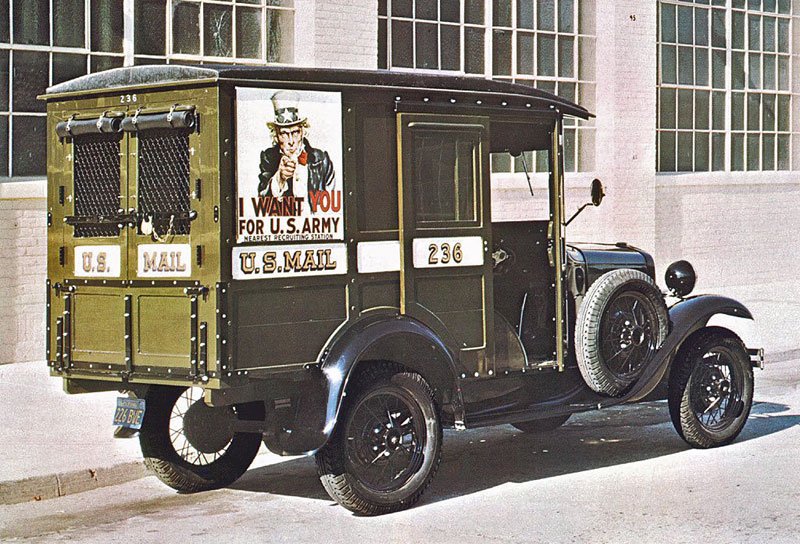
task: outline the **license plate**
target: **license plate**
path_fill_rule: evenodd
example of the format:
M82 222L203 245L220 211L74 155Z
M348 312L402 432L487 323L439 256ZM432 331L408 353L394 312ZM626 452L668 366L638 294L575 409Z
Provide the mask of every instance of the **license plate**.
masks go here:
M145 410L145 400L125 397L118 397L116 409L113 421L113 425L136 429L140 429L143 421Z

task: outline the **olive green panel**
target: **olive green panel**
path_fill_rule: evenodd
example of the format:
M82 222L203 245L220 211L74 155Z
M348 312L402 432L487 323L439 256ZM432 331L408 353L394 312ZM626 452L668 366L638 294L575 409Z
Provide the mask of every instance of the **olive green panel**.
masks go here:
M124 296L119 293L102 294L98 293L76 293L71 296L73 301L72 318L73 360L91 362L119 362L124 359L125 347L125 311Z
M393 281L376 281L367 283L361 282L360 289L361 309L367 309L377 307L399 307L400 293L399 277Z
M237 324L234 345L237 368L253 368L315 361L330 336L347 317L347 295L345 285L296 287L280 289L263 288L265 282L258 282L262 288L237 291L234 297L233 318Z
M453 289L452 285L454 280L453 276L433 277L418 277L415 282L415 299L423 306L438 317L460 345L467 346L484 345L483 308L483 278L480 274L473 276L457 276L459 289Z
M415 283L415 296L418 301L424 301L424 306L435 313L458 310L459 311L482 310L483 306L483 278L480 274L476 275L464 275L449 274L445 275L419 277ZM454 280L458 282L459 289L453 289Z
M185 296L161 296L149 295L137 297L137 302L135 314L138 327L137 334L135 361L137 365L146 364L157 364L158 358L153 356L160 356L172 359L177 358L185 359L184 363L188 365L189 359L191 328L191 307L189 298ZM175 361L170 360L169 365L179 364ZM141 358L148 355L147 362Z
M119 380L119 368L125 365L125 295L132 296L131 323L131 356L134 372L131 381L146 379L148 371L186 375L190 366L189 352L192 345L190 298L183 290L188 286L207 289L198 299L197 327L205 322L207 334L207 366L212 378L208 383L219 385L213 378L217 368L217 341L216 285L220 280L220 188L219 91L214 81L140 90L133 94L121 89L94 91L48 102L48 211L51 215L48 230L48 278L51 284L76 289L71 295L73 302L72 336L74 372L101 372L108 367L87 367L91 362L106 362L114 365L114 370L107 370L110 379ZM188 236L172 236L160 241L138 234L136 226L124 225L118 237L97 237L75 238L73 227L64 224L64 216L74 215L73 168L73 144L71 138L59 139L55 132L55 125L72 117L93 118L107 112L121 112L130 115L140 109L145 113L168 112L173 105L194 106L199 118L199 130L190 134L190 208L198 213ZM191 278L137 278L138 243L187 243L191 245ZM76 278L74 274L74 247L81 245L119 245L122 271L120 278ZM125 212L137 209L137 142L135 134L125 133L120 144L121 207ZM50 361L56 360L56 320L65 316L63 296L51 289L49 329ZM59 264L59 253L63 254L64 265Z

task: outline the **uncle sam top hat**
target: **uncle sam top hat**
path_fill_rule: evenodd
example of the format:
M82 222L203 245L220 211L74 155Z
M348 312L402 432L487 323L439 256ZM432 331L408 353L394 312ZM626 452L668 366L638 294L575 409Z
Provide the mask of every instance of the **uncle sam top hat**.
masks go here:
M299 113L299 94L293 91L285 91L281 90L274 93L271 99L274 110L274 121L266 124L279 127L292 126L306 121L307 117L302 117Z

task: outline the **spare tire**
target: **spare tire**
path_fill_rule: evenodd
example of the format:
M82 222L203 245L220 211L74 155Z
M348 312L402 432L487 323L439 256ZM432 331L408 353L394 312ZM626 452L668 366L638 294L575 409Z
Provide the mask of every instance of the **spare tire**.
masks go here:
M593 283L585 296L578 313L575 336L576 357L581 374L590 388L599 393L611 396L619 396L638 379L663 342L668 332L668 312L662 295L650 277L642 272L630 269L617 269L604 274Z

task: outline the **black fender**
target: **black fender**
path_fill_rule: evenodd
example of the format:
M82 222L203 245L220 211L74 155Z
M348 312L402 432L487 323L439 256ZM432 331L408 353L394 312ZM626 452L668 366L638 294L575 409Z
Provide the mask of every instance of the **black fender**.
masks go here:
M627 402L635 402L649 395L659 384L665 376L675 356L685 340L695 332L707 325L709 321L714 315L721 314L753 320L751 312L741 303L733 299L715 295L701 295L683 300L670 308L669 315L671 328L670 332L653 360L631 390L622 397L617 399L609 399L608 403L600 403L605 406Z
M285 417L273 427L274 431L265 434L265 442L271 451L281 454L313 454L327 443L336 425L347 386L359 361L387 358L386 350L393 351L399 355L394 361L424 376L435 391L440 408L444 403L451 409L454 423L464 422L464 410L461 392L458 382L458 362L455 350L448 347L434 331L419 321L387 308L365 312L358 320L340 328L330 339L317 364L307 371L311 374L300 382L295 406L289 417Z

